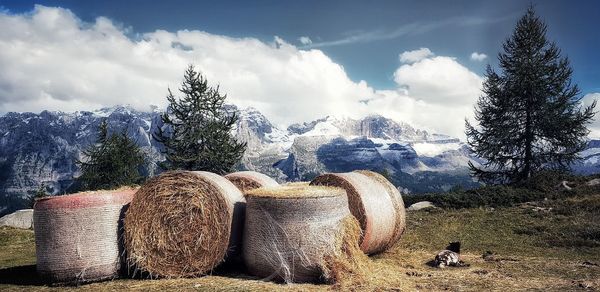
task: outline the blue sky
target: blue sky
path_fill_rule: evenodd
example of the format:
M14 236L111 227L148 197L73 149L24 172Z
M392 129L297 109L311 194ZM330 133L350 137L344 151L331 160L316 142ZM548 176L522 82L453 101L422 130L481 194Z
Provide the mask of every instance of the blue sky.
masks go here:
M445 79L430 71L457 70L460 80L450 82L465 87L480 82L486 64L496 65L496 56L501 46L529 5L529 1L212 1L0 1L6 17L19 17L24 22L31 22L43 10L56 8L66 12L59 17L76 19L81 33L90 32L90 26L100 27L98 19L105 19L117 30L116 34L128 37L132 47L140 47L143 39L166 37L158 32L170 33L169 40L180 31L197 31L208 34L212 43L218 43L214 38L223 37L238 45L246 41L251 48L257 40L260 54L242 53L242 57L263 59L268 63L272 62L263 54L275 56L279 53L261 49L262 44L278 45L279 40L290 47L289 59L300 58L303 63L299 70L309 67L316 72L329 72L326 76L342 74L332 82L332 90L348 85L356 89L340 89L359 93L355 99L359 101L378 100L380 107L407 107L415 111L430 110L437 114L448 108L457 112L451 127L445 122L431 122L436 116L413 117L405 111L389 112L392 117L412 123L429 130L458 135L477 95L470 90L450 94L442 101L434 95L442 92L446 85L427 84L426 77ZM600 55L598 51L600 44L600 1L539 1L534 4L537 12L549 26L548 35L571 60L574 71L573 81L589 96L600 92ZM235 53L216 52L212 55L205 45L199 45L201 34L197 40L188 40L195 55L182 61L197 63L218 83L225 86L234 100L245 106L254 106L279 123L287 124L329 113L325 111L294 115L280 113L285 110L297 109L293 102L288 106L275 106L273 100L286 98L288 92L262 79L271 76L256 64L227 63L239 58ZM42 77L40 83L54 85L52 90L44 89L41 95L48 104L38 101L35 106L23 101L10 103L6 97L0 97L0 112L35 110L45 107L69 110L77 107L65 106L64 102L84 107L112 105L116 100L89 97L94 102L68 102L72 97L56 88L67 87L72 78L65 73L65 79ZM246 98L238 87L258 78L262 87L256 89L257 95L267 92L264 98ZM15 94L16 77L6 78L3 83L0 75L0 95L4 84L4 92ZM403 62L399 60L401 53L424 49L416 60ZM311 91L313 86L307 80L307 96L298 95L297 99L311 102L309 94L326 96L327 92ZM340 113L379 113L384 111L374 106L364 110L346 108ZM65 41L58 38L60 28L43 33L58 35L36 51ZM109 61L106 56L95 51L91 56L117 64L125 55ZM173 76L182 69L177 67L166 79L169 87L176 87ZM135 105L144 101L137 97L126 101ZM232 71L222 71L228 65L241 67ZM12 45L23 40L11 34ZM223 61L218 69L208 60ZM334 114L340 106L337 100L331 107ZM180 51L167 53L183 56L187 53ZM223 75L235 75L235 83ZM290 83L297 82L295 74L291 74ZM106 67L107 73L114 68L114 64ZM89 89L75 88L86 94ZM472 53L478 53L480 58L472 58ZM35 10L35 3L43 7ZM107 46L114 44L104 39ZM92 74L79 73L84 77ZM22 29L35 31L32 27Z
M343 65L352 79L357 80L363 79L378 88L394 87L392 74L397 66L396 57L401 52L426 47L438 54L453 56L475 72L483 73L484 65L479 62L469 62L469 56L473 51L482 52L489 56L485 63L495 64L495 58L505 38L509 36L516 22L531 2L521 0L511 1L180 1L139 1L0 1L2 6L14 12L26 12L32 10L35 3L68 8L83 20L92 21L99 16L106 16L131 29L135 32L143 32L161 29L172 31L184 29L195 29L235 37L254 37L264 40L270 40L276 35L293 42L302 36L308 36L315 44L333 42L362 35L365 39L338 45L318 46L334 60ZM537 12L549 25L548 37L555 41L572 62L575 80L585 92L600 91L600 54L598 50L600 46L600 2L593 0L565 1L545 1L534 2ZM412 26L417 27L433 26L420 32L397 33Z

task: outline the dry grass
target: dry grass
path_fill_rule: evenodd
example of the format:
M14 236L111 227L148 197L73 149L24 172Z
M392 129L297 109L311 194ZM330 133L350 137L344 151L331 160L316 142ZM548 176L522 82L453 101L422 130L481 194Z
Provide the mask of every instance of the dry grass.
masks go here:
M310 185L310 182L304 181L301 181L297 182L288 182L282 185L287 186L306 186Z
M361 172L335 173L328 173L320 175L313 179L310 184L342 188L346 191L350 212L360 223L362 234L360 246L363 251L368 254L375 254L386 250L395 244L396 240L400 237L404 229L404 220L399 220L405 217L396 209L400 207L401 196L390 192L388 184L381 183L388 180L384 178L380 179L377 174L366 171Z
M345 195L345 191L340 188L321 186L297 185L282 185L284 186L254 189L246 192L246 195L255 197L278 198L311 198L332 197Z
M211 181L192 172L175 171L164 173L151 179L140 188L130 205L125 217L125 244L128 255L128 261L134 271L139 270L151 277L185 277L198 276L208 272L225 259L230 238L233 211L228 205L227 200L221 190Z
M372 264L362 286L356 286L357 290L409 290L491 291L532 290L557 291L600 290L600 246L589 244L578 246L557 245L547 240L550 236L567 242L569 236L574 244L578 242L569 231L595 227L599 219L600 194L592 197L546 202L499 209L476 209L423 211L408 213L406 233L400 243L386 252L372 257ZM286 285L263 281L245 274L243 270L224 269L212 275L199 278L163 280L118 280L81 286L79 290L130 290L161 291L167 289L205 291L266 291L279 290L302 291L322 291L335 289L332 285L320 285L302 284ZM32 232L26 230L0 229L0 257L3 267L18 266L35 263L35 256L30 252L33 248ZM471 266L462 268L435 269L427 264L437 252L453 239L462 241L463 258ZM18 277L9 274L6 269L0 269L0 290L56 290L46 286L32 286L33 271L22 269L26 281L21 285L15 285ZM535 226L544 232L530 233L517 232L529 226ZM487 261L481 255L488 250L495 254L494 258Z
M247 195L246 220L243 247L243 255L248 271L254 275L271 278L288 283L314 282L320 280L337 283L339 274L354 273L356 261L362 253L358 247L358 240L361 232L357 222L349 213L346 196L343 190L334 188L302 186L304 187L282 187L275 189L262 189L258 192L261 196Z
M335 245L336 249L333 254L325 256L322 266L324 277L328 283L334 284L334 288L346 289L353 287L358 287L365 284L366 277L371 271L371 262L367 256L361 250L359 244L361 232L360 226L357 220L353 216L349 215L342 220L340 232L336 235L336 241Z
M9 267L25 265L35 263L35 242L33 230L23 230L6 227L0 227L0 269Z
M117 188L106 190L96 190L86 191L75 193L78 195L92 195L103 194L108 192L112 193L128 191L135 191L139 189L139 185L133 185L129 186L122 186Z
M265 187L275 187L279 185L275 180L268 176L264 174L258 172L252 171L242 171L238 172L234 172L224 176L243 192L258 188Z
M406 209L400 191L387 179L382 175L378 173L372 171L366 170L359 170L355 172L357 172L365 175L369 177L383 185L386 189L391 199L395 209L396 213L396 219L394 232L392 237L385 249L388 249L394 245L399 241L403 234L405 230L406 226Z

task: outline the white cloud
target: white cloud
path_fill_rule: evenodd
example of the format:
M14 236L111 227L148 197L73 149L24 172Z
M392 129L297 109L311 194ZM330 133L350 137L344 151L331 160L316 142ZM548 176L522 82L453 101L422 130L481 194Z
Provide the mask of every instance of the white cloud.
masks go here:
M335 46L359 43L365 43L369 42L394 39L409 35L415 35L427 33L443 27L454 26L462 27L469 26L481 26L482 24L502 22L508 19L513 19L522 13L520 11L512 14L494 18L486 17L464 17L466 16L455 17L429 22L414 22L404 24L391 30L378 29L374 30L363 30L353 31L345 33L343 37L338 39L314 43L309 46L313 48Z
M301 44L305 45L309 45L313 43L311 39L307 36L303 36L298 39L299 40Z
M242 107L253 106L275 123L283 126L295 122L307 121L334 114L355 117L376 113L431 131L463 137L463 118L470 115L481 84L481 78L451 58L442 56L434 57L429 49L423 48L420 56L407 57L411 63L402 64L393 76L399 87L395 90L376 90L363 81L355 82L348 77L343 67L333 61L320 50L301 50L278 37L267 43L254 38L235 38L194 30L182 30L175 32L159 30L142 34L132 40L126 32L107 18L99 17L92 23L84 23L66 9L38 6L30 13L15 15L0 12L0 27L11 27L0 32L0 111L39 111L43 109L70 111L127 103L141 110L148 110L149 103L165 107L168 86L175 91L179 88L183 73L188 64L193 63L208 79L211 84L220 86L221 92L228 94L228 101Z
M488 57L487 55L483 53L474 52L470 55L470 59L474 61L479 61L479 62L484 60Z
M412 63L417 62L423 59L433 56L433 53L427 48L421 48L416 50L410 51L406 51L402 53L399 55L399 59L401 63Z
M593 121L592 122L588 127L590 131L590 135L588 136L595 138L600 138L600 114L596 113L596 114ZM581 102L583 106L587 106L591 105L595 100L599 103L596 107L596 111L600 108L600 93L596 92L597 93L589 93L585 95L584 96L581 101Z
M422 50L428 53L429 57L424 58L411 64L404 64L399 67L394 74L394 79L400 89L405 91L397 90L394 101L387 105L381 105L380 109L384 111L394 110L398 113L391 112L387 114L406 120L416 126L447 134L464 139L464 118L472 119L473 113L473 107L481 93L483 78L472 72L452 58L444 56L436 56L428 50Z
M399 86L407 89L411 97L430 103L450 105L458 105L473 104L477 99L479 95L483 79L479 76L460 64L453 58L442 56L437 56L423 59L411 64L404 64L399 67L394 74L394 79Z

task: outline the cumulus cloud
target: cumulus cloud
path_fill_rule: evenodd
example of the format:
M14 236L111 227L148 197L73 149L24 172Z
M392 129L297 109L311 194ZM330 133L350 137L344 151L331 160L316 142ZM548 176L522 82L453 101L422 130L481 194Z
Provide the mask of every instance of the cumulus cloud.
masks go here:
M401 65L394 73L394 80L399 86L407 89L410 95L414 98L430 103L450 105L456 105L473 104L479 95L483 79L456 61L453 57L437 56L423 59L414 63Z
M303 36L298 39L299 40L301 44L306 45L311 45L313 43L311 39L307 36Z
M428 57L433 56L433 53L427 48L419 48L421 49L410 51L406 51L402 53L399 55L399 59L401 63L412 63L417 62Z
M376 90L363 81L355 82L349 78L344 69L320 50L302 50L276 36L270 43L253 38L235 38L194 30L182 30L174 32L159 30L140 34L133 39L128 32L107 18L99 17L92 23L84 23L68 10L37 5L31 13L19 14L0 13L0 27L11 27L0 32L0 113L10 111L39 111L44 109L70 111L95 109L99 107L127 103L141 110L148 110L150 104L166 107L167 87L178 89L185 68L191 63L205 75L211 84L220 86L221 92L228 94L228 101L242 107L254 106L276 124L285 126L291 123L312 120L328 115L342 115L356 118L368 114L377 113L431 131L464 137L463 118L471 114L482 79L450 57L435 56L428 48L421 48L419 54L406 52L403 63L393 76L398 85L397 90Z
M464 139L464 118L472 119L473 113L473 106L480 94L483 78L472 72L452 58L444 56L435 56L429 49L421 51L427 52L428 57L424 57L410 64L402 64L394 74L394 79L398 86L397 90L376 91L377 97L368 104L384 115L399 120L405 121L417 127L432 130L436 132L447 134Z
M487 55L483 53L474 52L470 55L470 59L474 61L479 61L479 62L484 60L488 57Z

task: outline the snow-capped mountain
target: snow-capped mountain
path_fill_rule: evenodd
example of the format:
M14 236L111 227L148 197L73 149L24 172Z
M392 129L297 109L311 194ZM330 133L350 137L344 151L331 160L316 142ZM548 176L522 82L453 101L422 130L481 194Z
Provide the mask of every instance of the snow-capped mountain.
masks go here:
M465 145L458 139L413 128L412 126L376 115L358 119L326 117L314 121L291 125L286 129L282 129L273 124L257 110L252 108L240 109L230 105L228 110L237 112L239 119L233 131L238 140L246 142L248 146L239 168L259 171L283 181L308 180L322 172L337 172L367 169L388 173L393 183L404 191L423 192L446 190L456 185L471 187L477 185L468 174L467 164L469 160L478 163L478 159L470 154ZM47 192L56 194L65 192L79 174L75 161L82 158L80 151L95 141L99 124L104 118L108 121L109 131L125 131L147 154L148 162L143 171L145 175L152 176L158 172L157 162L162 160L161 145L152 139L152 133L163 124L160 118L161 110L155 109L151 112L141 112L127 106L119 106L90 112L82 111L70 113L45 111L38 114L28 113L8 113L0 118L0 215L24 206L27 202L27 197L43 186ZM600 163L600 141L592 141L587 149L581 153L586 158L574 168L583 173L596 172Z

